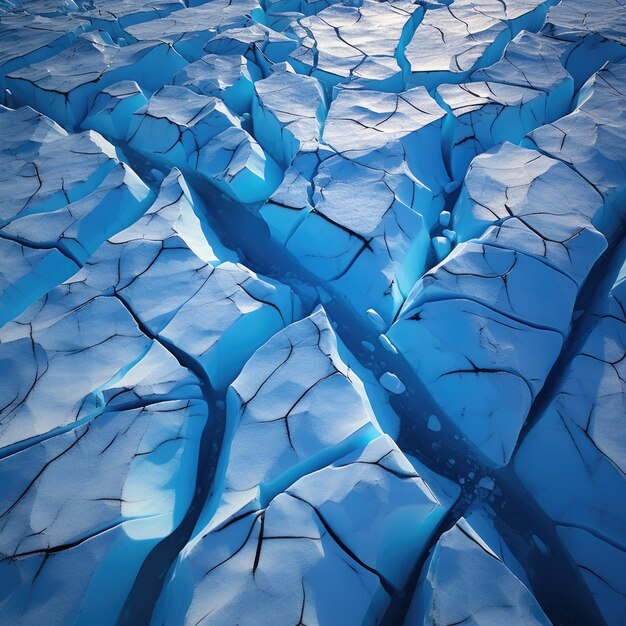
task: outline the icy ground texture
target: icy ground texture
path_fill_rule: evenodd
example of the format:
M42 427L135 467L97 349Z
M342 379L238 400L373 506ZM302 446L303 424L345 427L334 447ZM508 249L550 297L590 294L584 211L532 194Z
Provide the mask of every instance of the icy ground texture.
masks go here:
M626 625L626 0L0 0L0 625L153 626L445 626Z

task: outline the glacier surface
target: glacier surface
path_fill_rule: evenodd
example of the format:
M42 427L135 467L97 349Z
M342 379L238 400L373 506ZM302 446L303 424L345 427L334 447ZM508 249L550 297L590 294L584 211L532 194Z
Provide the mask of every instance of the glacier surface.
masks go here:
M626 626L626 0L0 0L0 624L31 626L370 626Z

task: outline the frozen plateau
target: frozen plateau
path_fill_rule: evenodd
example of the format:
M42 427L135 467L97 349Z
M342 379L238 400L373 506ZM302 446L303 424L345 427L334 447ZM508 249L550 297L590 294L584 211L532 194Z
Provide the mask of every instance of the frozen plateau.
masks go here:
M0 0L0 626L626 626L626 0Z

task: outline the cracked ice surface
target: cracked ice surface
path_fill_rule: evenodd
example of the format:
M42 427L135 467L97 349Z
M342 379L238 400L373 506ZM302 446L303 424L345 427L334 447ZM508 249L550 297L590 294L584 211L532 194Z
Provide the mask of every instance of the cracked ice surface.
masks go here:
M446 624L626 626L626 435L626 290L626 4L619 0L0 0L0 624L310 626Z
M464 623L549 625L549 621L526 587L508 567L506 557L493 550L507 549L494 529L488 527L489 534L484 539L472 524L485 523L482 512L474 512L467 518L460 518L453 528L443 534L434 548L425 567L414 596L406 623L414 626L436 623Z
M551 400L524 441L515 460L515 469L525 484L535 493L540 504L555 522L560 536L594 595L608 623L625 617L623 601L626 591L621 573L626 563L624 555L626 551L623 531L626 521L624 476L626 468L623 452L626 434L623 422L625 411L623 390L626 384L625 355L626 337L626 269L623 247L600 293L598 301L585 321L581 342L566 366L565 373ZM564 463L558 464L545 451L546 447L560 449Z
M403 0L397 0L381 3L371 0L364 0L360 6L354 6L350 3L337 3L321 11L316 15L305 18L291 24L289 30L301 44L290 56L296 71L318 77L328 88L346 83L354 87L377 88L383 91L399 91L405 83L405 60L400 56L399 51L412 33L423 10L419 4Z
M164 18L129 26L126 30L128 41L133 42L146 42L151 41L168 43L172 47L182 56L188 60L197 60L203 53L204 46L215 34L232 28L243 27L253 22L253 16L262 12L260 5L254 0L239 0L235 2L228 0L214 0L201 6L182 9Z
M381 434L363 383L341 358L353 359L338 342L322 309L318 309L313 315L284 329L254 355L232 386L227 397L227 430L231 430L228 459L220 500L208 526L197 529L197 536L175 566L172 583L154 617L155 623L175 621L184 613L193 622L266 623L278 611L302 621L356 623L378 619L388 604L390 593L403 587L432 530L455 499L455 487L436 478L418 464L412 465L389 438ZM309 605L306 598L324 598L321 604ZM325 576L337 577L333 586L324 584ZM339 594L351 600L339 609ZM250 570L245 579L236 574L244 567Z

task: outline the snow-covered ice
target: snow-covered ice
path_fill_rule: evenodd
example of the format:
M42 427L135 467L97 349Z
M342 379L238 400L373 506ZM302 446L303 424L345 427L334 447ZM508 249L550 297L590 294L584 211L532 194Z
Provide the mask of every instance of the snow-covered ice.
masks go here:
M626 0L0 0L0 623L21 626L368 626L511 625L626 626L626 331Z
M505 557L493 550L509 550L482 512L473 512L468 519L460 518L453 528L444 533L434 548L425 566L405 622L406 626L424 626L432 624L477 623L488 625L509 624L513 626L548 626L550 622L545 615L530 592L508 567ZM489 535L484 539L474 527L477 522L486 525Z

